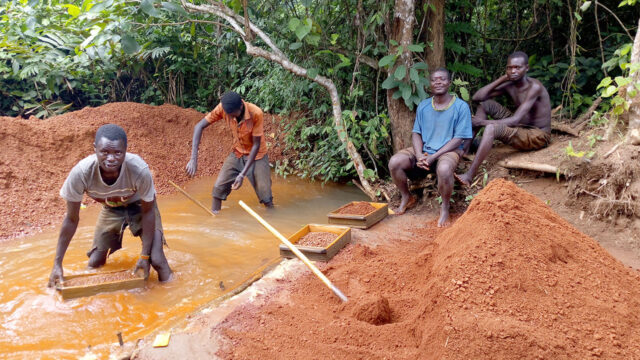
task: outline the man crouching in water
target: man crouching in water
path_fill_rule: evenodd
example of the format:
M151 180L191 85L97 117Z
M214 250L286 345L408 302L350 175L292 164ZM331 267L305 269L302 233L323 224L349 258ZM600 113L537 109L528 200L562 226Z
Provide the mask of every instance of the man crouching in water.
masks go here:
M415 179L423 178L430 172L436 172L438 188L442 201L438 227L442 227L448 224L449 216L450 198L452 194L454 182L453 175L461 155L463 140L472 138L471 114L468 104L454 95L449 93L451 82L449 71L444 68L438 68L430 76L430 86L433 97L423 100L418 106L412 134L412 147L401 150L392 157L389 162L389 169L394 183L398 188L401 194L401 202L395 214L402 214L416 204L416 198L410 194L407 182L408 178Z
M164 238L159 211L156 202L156 193L151 173L147 164L137 154L127 153L127 137L125 131L119 126L112 124L106 124L97 129L94 145L95 153L82 160L71 170L60 191L61 197L66 200L67 211L60 231L54 264L49 281L50 287L63 280L62 262L69 244L76 231L79 220L79 212L84 193L104 205L97 220L92 248L87 254L89 258L88 266L96 268L105 264L108 256L122 247L122 238L125 227L129 227L134 236L140 236L142 241L142 249L134 270L143 269L145 279L149 277L150 264L157 271L159 281L167 281L171 279L172 273L163 250Z

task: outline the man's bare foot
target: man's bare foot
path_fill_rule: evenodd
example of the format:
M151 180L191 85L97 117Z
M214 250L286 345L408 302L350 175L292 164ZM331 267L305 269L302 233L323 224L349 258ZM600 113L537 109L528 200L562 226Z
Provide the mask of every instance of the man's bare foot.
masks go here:
M416 205L417 200L415 196L411 196L403 197L402 196L401 202L398 208L394 211L396 215L402 215L409 209Z
M453 175L455 179L463 185L463 186L468 187L471 185L472 177L466 173L461 175L454 173Z
M443 203L441 208L440 217L437 226L440 227L445 227L449 225L450 224L449 217L449 204L444 205L446 204Z

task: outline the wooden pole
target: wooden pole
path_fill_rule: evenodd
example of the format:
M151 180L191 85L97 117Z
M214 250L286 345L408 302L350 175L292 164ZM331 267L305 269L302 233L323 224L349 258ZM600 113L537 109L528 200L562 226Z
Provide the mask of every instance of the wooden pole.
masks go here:
M200 207L213 216L217 215L214 213L200 202L196 199L191 196L184 190L176 184L170 180L168 182L172 185L184 195L195 203Z
M305 255L301 252L288 240L247 205L243 201L239 201L240 206L250 214L264 226L268 230L288 247L296 256L302 260L309 269L333 291L335 295L339 297L343 302L347 302L348 298L334 285L331 282L326 276L315 267Z

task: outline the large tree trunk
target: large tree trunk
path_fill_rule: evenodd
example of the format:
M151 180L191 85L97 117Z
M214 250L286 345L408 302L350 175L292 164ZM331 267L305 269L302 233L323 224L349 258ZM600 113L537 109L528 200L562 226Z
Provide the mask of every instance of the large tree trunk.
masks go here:
M399 65L405 65L408 69L412 64L411 53L406 47L412 43L412 39L415 16L414 14L415 6L414 0L396 0L390 39L395 40L399 46L390 46L389 54L396 54L399 48L403 48L402 54L396 61L393 67L389 69L388 75L392 76ZM387 91L387 100L393 140L394 153L411 145L411 134L415 117L415 113L406 106L402 98L397 99L393 99L392 96L397 89L392 89Z
M636 71L632 76L632 81L628 89L626 96L629 103L630 104L628 116L629 117L627 138L629 142L635 145L640 145L640 94L638 94L632 98L629 96L629 92L640 80L640 71ZM638 28L635 36L631 58L631 63L640 64L640 28ZM639 25L640 27L640 20Z
M425 52L429 73L438 68L445 66L444 35L445 7L445 0L429 0L430 5L427 9L426 16L427 31L425 33L425 39L427 44L432 44L432 46L427 46Z
M318 75L313 78L309 77L308 70L292 62L275 44L272 39L246 17L241 17L232 10L220 2L213 1L209 4L197 5L181 0L183 6L187 11L208 13L219 17L227 21L233 31L240 35L246 46L246 52L252 56L261 57L277 63L285 69L299 76L305 77L321 85L328 91L332 104L334 119L334 125L340 140L345 146L347 151L353 162L363 189L372 200L376 198L375 191L364 175L365 167L361 157L354 145L349 139L347 129L342 118L341 102L335 84L328 78ZM253 37L249 32L253 32L269 47L270 51L256 46L252 43Z

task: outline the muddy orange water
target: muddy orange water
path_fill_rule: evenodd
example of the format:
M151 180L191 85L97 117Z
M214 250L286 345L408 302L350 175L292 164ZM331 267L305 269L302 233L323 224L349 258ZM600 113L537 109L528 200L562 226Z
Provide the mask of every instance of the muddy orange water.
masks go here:
M159 205L169 249L165 249L170 264L177 275L176 280L166 284L159 284L154 271L145 289L115 292L65 301L53 290L46 287L54 256L59 227L54 230L0 245L0 359L31 358L76 358L84 354L88 348L106 358L110 348L117 342L117 333L121 331L125 341L132 341L157 330L170 328L190 313L222 295L221 282L227 290L241 282L262 265L278 256L278 241L236 203L242 199L287 237L307 223L326 223L326 214L350 201L366 199L355 187L310 183L294 178L274 178L273 192L276 209L268 210L260 206L248 181L224 203L221 214L214 218L180 194L159 198ZM91 245L94 225L99 209L96 205L82 210L80 224L64 259L64 274L88 273L86 252ZM127 229L122 249L113 254L101 271L132 268L140 251L140 242ZM212 178L201 178L185 186L188 192L209 207Z

